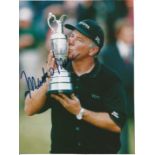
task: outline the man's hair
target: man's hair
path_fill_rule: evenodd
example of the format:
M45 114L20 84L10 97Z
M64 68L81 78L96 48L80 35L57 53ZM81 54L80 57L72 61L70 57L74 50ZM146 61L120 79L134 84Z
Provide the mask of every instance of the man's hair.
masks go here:
M92 40L91 43L89 45L90 48L97 47L98 47Z
M91 40L90 44L89 45L90 49L91 48L97 47L98 49L97 53L93 56L97 56L100 51L100 49L96 44L96 43Z
M115 30L115 35L118 36L118 35L122 29L122 28L126 27L130 27L131 25L131 24L127 18L122 18L118 20L117 20L114 26Z

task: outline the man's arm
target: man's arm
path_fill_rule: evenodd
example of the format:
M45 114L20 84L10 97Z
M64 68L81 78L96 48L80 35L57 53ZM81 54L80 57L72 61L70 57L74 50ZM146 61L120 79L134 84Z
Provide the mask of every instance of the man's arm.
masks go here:
M105 112L95 112L85 109L84 108L83 120L85 120L87 122L91 123L91 124L96 126L100 128L106 129L110 131L116 132L120 132L121 130L119 126L111 119L109 114ZM79 114L80 111L82 107L81 106L79 99L73 94L72 93L71 98L68 98L66 95L62 94L56 95L52 94L51 96L59 102L66 110L75 115Z
M113 121L108 113L104 112L95 112L85 109L84 112L83 116L83 120L85 120L87 122L91 123L91 124L96 126L100 128L106 129L110 131L116 132L120 132L121 130L121 128Z
M45 103L47 96L46 98L46 94L48 87L48 81L46 81L40 88L36 89L33 91L31 91L31 96L29 95L26 96L25 101L25 105L24 110L26 114L30 116L36 113L42 108Z
M44 82L42 86L37 89L34 89L36 90L30 92L31 94L31 98L30 95L27 95L25 99L25 105L24 110L26 113L26 114L30 116L38 112L42 108L45 103L47 98L46 93L48 89L48 84L50 79L48 78L46 78L46 82ZM53 55L51 50L48 55L47 62L47 64L46 69L48 74L50 74L49 72L51 68L55 68L55 57L54 59Z

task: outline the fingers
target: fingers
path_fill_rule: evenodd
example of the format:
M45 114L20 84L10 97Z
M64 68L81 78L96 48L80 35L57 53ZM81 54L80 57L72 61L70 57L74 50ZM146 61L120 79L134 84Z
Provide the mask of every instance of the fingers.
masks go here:
M69 97L63 94L59 94L59 96L60 96L68 102L69 100L70 102L72 98L73 101L74 100L78 102L79 102L79 99L74 95L76 94L71 94L71 99Z
M67 96L63 94L59 94L60 96L68 102L72 100L74 100L78 102L79 102L79 99L74 95L76 94L71 94L71 98L70 98Z
M63 104L64 103L64 99L58 95L52 94L51 93L51 97L52 97L58 101L59 102Z
M59 101L62 101L60 97L58 95L52 94L51 93L51 97Z
M79 99L75 96L74 92L72 95L71 93L71 97L72 99L77 101L78 103L79 101Z
M55 94L51 94L51 98L52 97L65 106L68 104L66 103L74 103L72 102L73 100L79 103L80 102L78 98L73 94L71 95L71 99L65 95L64 94L60 94L56 95Z
M47 72L49 72L54 69L55 65L55 59L53 53L50 51L48 55L47 62Z
M67 101L71 100L67 97L67 96L63 94L59 94L61 97Z
M47 63L51 61L50 60L55 56L53 56L53 52L51 51L50 50L47 58Z

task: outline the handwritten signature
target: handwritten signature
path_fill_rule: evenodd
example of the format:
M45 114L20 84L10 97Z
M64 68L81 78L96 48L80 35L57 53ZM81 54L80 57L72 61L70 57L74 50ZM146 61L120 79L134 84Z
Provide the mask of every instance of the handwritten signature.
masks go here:
M40 88L38 87L42 86L42 84L46 82L46 78L48 77L48 72L49 74L49 76L53 76L54 75L54 71L55 69L51 67L46 73L45 70L42 66L42 74L41 78L37 78L39 77L35 78L34 76L27 76L26 72L24 71L23 70L20 74L20 79L25 78L26 83L27 87L27 91L25 92L29 92L28 93L31 98L31 91L35 91L33 90ZM59 59L55 58L56 61L55 62L56 70L57 68L59 75L60 73L60 71L63 67L63 63L64 63L62 59L61 58Z

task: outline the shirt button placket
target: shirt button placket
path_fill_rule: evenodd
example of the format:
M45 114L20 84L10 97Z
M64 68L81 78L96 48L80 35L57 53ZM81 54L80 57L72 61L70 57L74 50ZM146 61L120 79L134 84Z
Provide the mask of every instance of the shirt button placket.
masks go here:
M80 147L81 146L81 142L79 142L76 144Z
M80 126L76 126L75 129L77 137L77 140L76 144L78 148L81 147L81 141L79 136L81 128L80 130Z
M78 90L79 88L80 87L76 85L75 89Z
M76 82L79 83L80 81L80 77L78 77L77 79L76 77Z
M79 134L80 134L80 130L81 130L80 126L76 126L75 129L75 130L77 134L76 133L77 137L77 144L76 144L78 148L81 147L81 142ZM79 89L79 87L80 83L79 85L80 81L80 78L78 76L76 79L76 83L75 90L78 91ZM79 97L78 93L77 95L76 93L77 97Z
M76 82L75 89L76 91L79 90L79 83L80 79L78 78L76 78Z
M76 131L80 131L80 127L77 126L75 129Z

